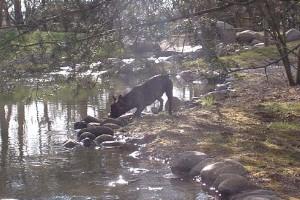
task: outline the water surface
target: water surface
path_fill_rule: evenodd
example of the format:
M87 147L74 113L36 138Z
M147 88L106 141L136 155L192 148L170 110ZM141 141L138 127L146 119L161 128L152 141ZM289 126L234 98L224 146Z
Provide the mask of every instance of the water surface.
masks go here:
M69 138L74 138L73 123L89 115L100 118L107 116L112 96L132 87L137 81L126 83L121 79L113 79L102 82L97 88L89 89L83 88L79 89L64 83L53 83L36 85L19 86L14 94L1 95L0 104L0 145L1 149L0 160L0 198L35 199L175 199L195 199L198 195L199 199L210 199L202 192L199 198L200 187L197 183L168 178L164 175L171 173L169 167L163 162L141 156L135 157L131 151L122 151L118 149L109 149L105 150L81 148L75 149L66 149L61 145ZM200 92L193 87L175 81L174 95L187 101Z

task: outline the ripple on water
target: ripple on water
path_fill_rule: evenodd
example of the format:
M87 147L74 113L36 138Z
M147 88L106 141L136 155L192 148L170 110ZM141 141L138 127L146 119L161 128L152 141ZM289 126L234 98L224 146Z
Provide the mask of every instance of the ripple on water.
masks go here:
M143 174L149 172L150 170L142 168L129 168L129 172L131 172L133 174Z
M119 175L118 179L116 181L112 181L108 183L108 186L111 187L115 187L119 185L128 185L128 181L125 180L122 175Z
M137 159L138 159L141 154L141 152L139 151L136 151L132 152L130 155L129 153L129 157L131 157Z

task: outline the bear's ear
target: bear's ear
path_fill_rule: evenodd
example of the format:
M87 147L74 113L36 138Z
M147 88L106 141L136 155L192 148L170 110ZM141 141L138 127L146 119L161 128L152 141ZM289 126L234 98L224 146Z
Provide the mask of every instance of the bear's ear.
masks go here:
M115 103L117 99L116 98L115 96L111 97L113 98L113 102Z

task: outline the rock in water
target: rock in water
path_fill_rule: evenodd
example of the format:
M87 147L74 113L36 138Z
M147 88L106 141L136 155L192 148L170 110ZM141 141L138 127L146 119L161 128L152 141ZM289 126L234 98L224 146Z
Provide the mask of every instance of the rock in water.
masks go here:
M74 127L75 131L77 129L82 129L87 127L87 123L85 121L79 121L81 122L76 122L74 123Z
M114 130L121 128L122 127L116 124L110 123L106 123L101 126L103 126L108 127Z
M92 123L88 123L87 126L88 127L101 126L100 123L94 122L90 122Z
M188 151L178 155L177 157L172 159L171 164L171 171L176 175L183 177L185 177L189 175L190 170L200 162L208 157L205 153L194 151Z
M103 142L108 141L113 141L114 139L114 137L110 135L104 134L102 135L101 135L95 138L95 141L97 145L99 145Z
M208 165L201 170L201 178L203 182L210 186L217 178L220 174L227 173L232 173L243 176L247 174L247 172L243 165L236 161L228 159Z
M104 141L106 142L102 142L101 145L104 147L120 147L125 143L118 141Z
M86 139L81 140L82 145L85 147L95 147L96 145L94 141L89 138L84 138Z
M203 168L210 164L217 162L214 160L216 159L211 158L207 158L201 161L190 170L189 175L190 177L194 177L200 175L201 172Z
M88 116L83 119L83 121L85 121L86 123L97 122L95 123L99 123L102 122L98 119L94 117L88 115Z
M229 197L244 191L253 189L257 189L258 187L253 184L246 179L245 177L235 174L220 174L214 183L214 186L224 199L228 199Z
M101 124L102 125L109 123L111 124L115 124L119 126L126 126L127 125L126 121L118 118L119 119L108 118L104 120Z
M79 131L77 136L80 137L81 134L85 132L89 132L93 134L97 137L104 134L113 135L114 133L114 132L111 128L103 126L93 126L91 127L90 127L82 129Z
M73 148L77 145L79 144L75 141L70 139L71 140L66 140L68 141L64 142L63 146L67 148Z
M229 200L281 200L281 198L280 198L272 191L260 189L256 189L258 190L252 190L239 193L229 198Z
M82 139L88 138L92 140L93 140L97 137L95 135L89 132L85 132L81 134L79 138L79 141L84 140Z

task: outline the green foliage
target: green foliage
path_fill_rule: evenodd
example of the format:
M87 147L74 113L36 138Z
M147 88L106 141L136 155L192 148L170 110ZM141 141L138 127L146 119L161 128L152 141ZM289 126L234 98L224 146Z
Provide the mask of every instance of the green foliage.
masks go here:
M205 96L205 97L201 99L201 104L206 107L212 107L210 106L214 105L215 101L215 99L213 95L207 95L209 96Z

